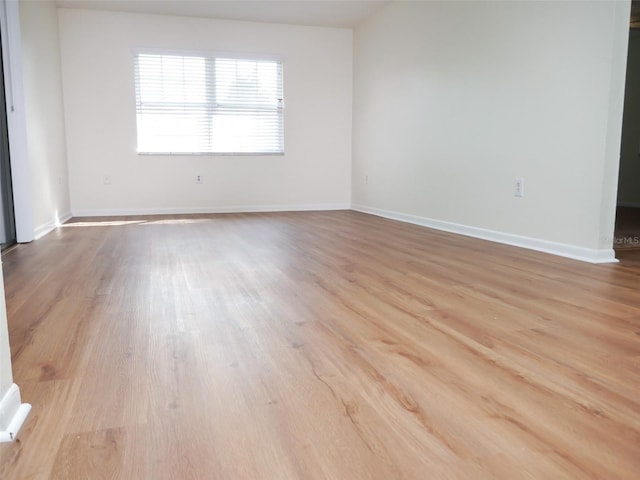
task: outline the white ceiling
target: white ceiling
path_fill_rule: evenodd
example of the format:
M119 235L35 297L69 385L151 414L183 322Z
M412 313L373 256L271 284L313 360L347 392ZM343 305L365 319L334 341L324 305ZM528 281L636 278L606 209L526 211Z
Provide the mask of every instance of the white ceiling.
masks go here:
M312 26L352 28L391 0L300 0L279 1L273 0L76 0L56 0L57 6L61 7L131 12L225 19Z

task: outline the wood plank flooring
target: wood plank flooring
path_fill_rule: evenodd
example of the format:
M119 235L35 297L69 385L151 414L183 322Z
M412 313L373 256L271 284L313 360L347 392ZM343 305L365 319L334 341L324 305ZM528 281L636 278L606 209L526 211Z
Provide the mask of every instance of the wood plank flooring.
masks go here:
M218 480L573 479L640 479L640 262L633 251L621 252L621 264L593 265L417 227L354 212L291 213L77 219L32 244L19 246L3 258L15 380L33 409L16 443L0 445L0 479L214 479Z

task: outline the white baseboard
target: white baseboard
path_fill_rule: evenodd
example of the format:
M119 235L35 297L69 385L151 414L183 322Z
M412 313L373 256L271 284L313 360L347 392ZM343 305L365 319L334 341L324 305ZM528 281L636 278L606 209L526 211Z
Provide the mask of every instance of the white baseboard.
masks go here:
M305 204L283 205L262 205L240 206L216 207L189 207L167 208L141 208L119 209L75 209L72 211L73 217L82 217L123 216L146 215L183 214L204 214L227 213L247 213L270 212L303 211L317 211L350 210L350 204L342 203L332 203L328 204Z
M566 244L533 238L507 233L432 219L424 217L385 210L354 204L351 208L356 211L435 229L514 246L542 252L591 263L616 263L615 252L613 248L607 249L592 249Z
M31 405L21 402L20 392L18 387L15 383L11 385L6 393L0 401L0 443L14 441L28 414L31 409Z
M55 229L67 221L72 217L71 212L68 212L51 221L36 228L34 232L34 236L36 240L41 238Z

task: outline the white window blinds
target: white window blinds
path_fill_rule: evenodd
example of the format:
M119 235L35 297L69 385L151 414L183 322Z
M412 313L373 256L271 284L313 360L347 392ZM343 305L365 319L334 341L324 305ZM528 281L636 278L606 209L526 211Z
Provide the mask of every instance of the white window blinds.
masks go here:
M284 154L283 126L283 99L282 66L281 62L269 60L222 58L215 56L137 53L135 59L136 101L138 152L153 154Z

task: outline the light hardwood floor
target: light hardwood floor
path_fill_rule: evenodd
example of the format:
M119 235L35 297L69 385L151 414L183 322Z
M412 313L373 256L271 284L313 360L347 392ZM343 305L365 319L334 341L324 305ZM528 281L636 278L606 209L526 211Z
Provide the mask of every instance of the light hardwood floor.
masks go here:
M593 265L426 229L353 212L315 212L76 220L32 244L20 246L3 257L15 380L33 409L17 443L0 445L0 479L210 479L240 480L551 479L640 479L640 262L633 252L622 252L622 264Z

